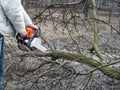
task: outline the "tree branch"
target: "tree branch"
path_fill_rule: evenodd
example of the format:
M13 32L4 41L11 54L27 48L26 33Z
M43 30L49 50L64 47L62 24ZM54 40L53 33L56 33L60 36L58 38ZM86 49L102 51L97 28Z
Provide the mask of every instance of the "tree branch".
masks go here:
M55 52L47 53L42 53L34 52L28 53L30 52L26 52L22 53L24 52L18 54L18 56L30 56L31 54L31 56L46 57L50 57L55 58L53 60L59 59L63 59L61 58L72 61L77 61L77 62L85 64L93 68L97 68L95 69L99 70L104 74L111 78L117 79L120 80L120 71L119 71L115 69L114 69L108 65L107 64L105 65L92 58L87 57L83 55L73 53L69 53L63 52L53 51Z
M96 5L95 0L92 0L93 12L93 18L94 22L93 20L94 28L94 45L93 46L96 53L99 58L101 59L102 63L106 63L105 64L107 63L102 53L101 52L100 48L98 46L98 29L96 21Z
M34 19L36 19L41 15L47 10L52 7L58 5L66 5L64 6L69 5L75 5L79 4L84 3L85 0L82 0L78 2L65 3L61 3L51 4L46 7L46 8L33 18Z

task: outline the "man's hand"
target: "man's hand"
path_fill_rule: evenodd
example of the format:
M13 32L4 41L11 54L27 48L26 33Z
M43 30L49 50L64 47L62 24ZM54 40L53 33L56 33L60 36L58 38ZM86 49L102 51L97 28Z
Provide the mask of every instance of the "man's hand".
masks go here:
M35 29L39 29L37 28L39 27L33 24L31 24L26 27L29 27Z
M27 37L27 32L25 33L20 33L21 37L24 37L22 38Z
M36 30L38 29L38 26L34 25L35 24L31 24L26 27L32 28ZM27 37L27 32L23 33L19 33L21 34L21 37Z

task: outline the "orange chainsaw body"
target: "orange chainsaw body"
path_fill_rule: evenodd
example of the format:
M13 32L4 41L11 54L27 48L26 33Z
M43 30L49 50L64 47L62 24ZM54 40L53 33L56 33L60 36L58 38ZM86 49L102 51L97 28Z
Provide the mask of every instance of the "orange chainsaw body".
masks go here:
M27 36L28 38L32 38L35 33L35 30L33 28L27 27L26 28Z

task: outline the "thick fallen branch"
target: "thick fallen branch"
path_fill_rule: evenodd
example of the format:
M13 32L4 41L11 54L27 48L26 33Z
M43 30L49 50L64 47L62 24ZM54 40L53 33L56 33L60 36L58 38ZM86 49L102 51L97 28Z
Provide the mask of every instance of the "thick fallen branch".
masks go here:
M119 80L120 80L120 71L117 70L112 68L112 67L109 66L109 64L105 64L107 65L101 63L98 61L92 58L82 55L73 53L69 53L63 52L53 51L55 52L47 53L46 53L30 52L32 53L28 52L27 52L16 54L19 56L23 56L21 57L26 56L30 56L45 57L50 57L54 59L52 60L61 59L59 58L73 61L77 61L77 62L85 64L93 68L97 68L95 69L99 70L104 74L111 78L113 78Z

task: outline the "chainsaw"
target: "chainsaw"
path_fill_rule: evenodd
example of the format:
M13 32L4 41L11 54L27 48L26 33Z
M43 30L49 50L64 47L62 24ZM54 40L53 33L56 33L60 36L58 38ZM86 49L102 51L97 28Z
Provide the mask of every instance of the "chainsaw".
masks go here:
M42 44L41 46L41 39L37 37L41 36L40 35L40 31L41 31L39 27L39 29L35 29L28 27L26 27L26 29L27 35L24 37L23 38L19 32L16 37L18 46L19 49L23 51L30 51L28 50L33 51L37 49L41 51L42 52L43 52L47 51L47 47L46 49Z

